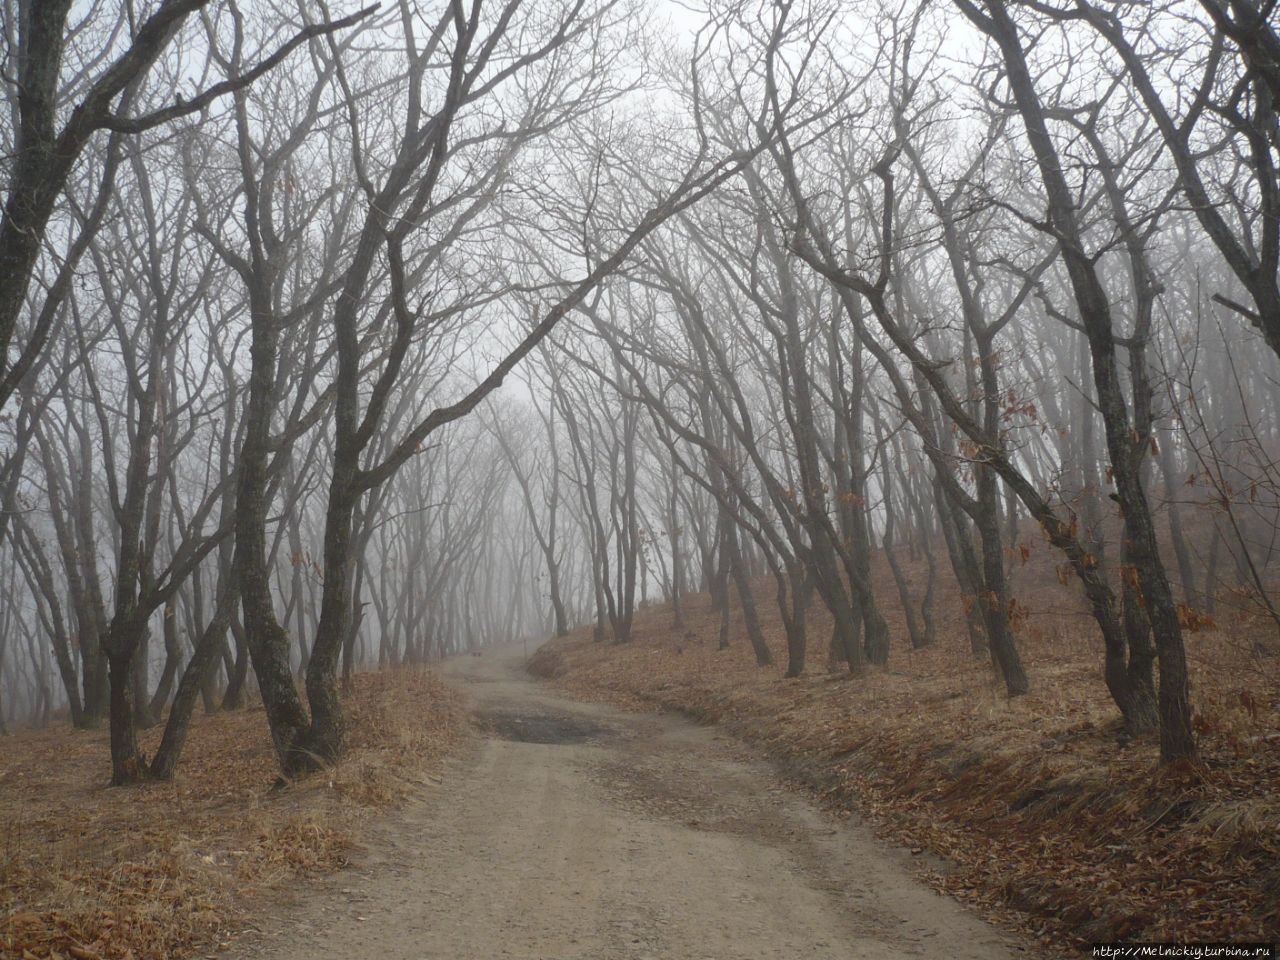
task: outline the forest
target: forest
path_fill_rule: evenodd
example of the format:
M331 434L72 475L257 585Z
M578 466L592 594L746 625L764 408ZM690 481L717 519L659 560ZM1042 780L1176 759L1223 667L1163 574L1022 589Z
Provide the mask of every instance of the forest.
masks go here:
M977 670L954 696L1013 704L1049 689L1073 696L1098 679L1109 751L1144 749L1143 781L1209 769L1222 746L1198 694L1221 687L1253 725L1230 749L1274 765L1280 739L1280 25L1276 0L725 0L657 5L638 0L389 0L370 6L327 0L3 0L0 144L0 729L18 752L28 731L104 731L91 776L116 788L174 780L205 718L247 710L284 784L340 763L356 733L347 704L360 676L571 634L607 654L660 632L669 659L698 644L778 686L834 677L850 710L883 678L937 649ZM1068 650L1088 669L1066 678L1049 665Z

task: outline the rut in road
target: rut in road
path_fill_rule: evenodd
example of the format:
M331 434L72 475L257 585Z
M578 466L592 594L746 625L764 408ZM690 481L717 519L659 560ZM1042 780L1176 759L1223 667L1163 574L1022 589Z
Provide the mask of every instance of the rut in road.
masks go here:
M674 717L631 714L556 698L526 676L519 648L454 659L445 674L469 692L486 735L474 754L451 765L442 782L379 827L356 867L306 893L267 939L239 944L238 955L249 960L300 960L321 957L402 960L492 960L498 958L609 960L1002 960L1036 955L1032 947L1021 945L910 877L904 856L875 840L865 828L836 822L781 785L767 765L741 758L740 748L714 731Z

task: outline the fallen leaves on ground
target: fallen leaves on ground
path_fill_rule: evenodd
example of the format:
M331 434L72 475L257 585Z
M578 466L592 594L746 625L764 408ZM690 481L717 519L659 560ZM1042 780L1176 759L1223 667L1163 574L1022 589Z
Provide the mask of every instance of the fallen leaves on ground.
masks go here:
M426 772L436 769L460 740L464 714L456 694L431 672L409 669L358 675L344 702L348 718L348 753L338 765L277 790L275 758L261 707L197 717L174 782L110 788L107 730L74 731L64 724L0 738L0 957L159 960L188 956L201 947L225 941L262 891L344 865L359 837L359 822L373 811L401 800ZM141 735L143 751L153 750L161 734L158 727Z
M895 642L888 667L856 677L826 665L830 619L815 610L809 620L809 670L800 679L784 680L785 647L768 581L756 583L758 604L776 664L756 668L735 607L730 648L718 649L718 617L705 594L686 598L679 625L668 606L640 610L629 643L593 642L589 627L542 647L530 669L574 695L628 707L673 709L730 729L767 749L785 771L839 811L859 811L905 847L932 850L949 864L927 876L933 884L1055 944L1115 940L1273 940L1280 929L1280 699L1275 659L1260 656L1254 638L1275 627L1240 614L1220 628L1188 635L1200 763L1162 771L1155 738L1127 741L1101 679L1101 643L1072 586L1030 568L1016 584L1029 621L1020 643L1034 685L1031 695L1008 699L987 661L970 654L960 597L939 580L937 644L911 651L900 608L882 600ZM874 569L880 598L898 596L884 564ZM918 585L925 575L919 558L907 570Z

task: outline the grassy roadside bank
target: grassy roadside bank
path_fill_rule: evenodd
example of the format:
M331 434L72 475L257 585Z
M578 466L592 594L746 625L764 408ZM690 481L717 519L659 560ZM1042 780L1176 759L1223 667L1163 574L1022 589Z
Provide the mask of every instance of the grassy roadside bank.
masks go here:
M456 693L431 672L407 670L359 675L348 698L349 753L335 768L273 792L276 767L261 707L197 718L175 781L132 788L108 788L107 731L69 731L64 727L18 732L0 742L0 957L165 960L216 947L275 889L342 866L360 839L362 821L403 799L414 785L424 782L460 744L466 716ZM142 747L149 754L161 730L146 731Z
M718 619L705 595L688 599L683 624L674 628L670 608L641 610L630 643L593 643L589 628L541 647L530 669L570 694L634 709L672 709L727 728L758 746L832 808L866 816L888 837L910 849L937 853L954 866L927 874L930 883L976 905L991 917L1055 944L1118 940L1267 940L1280 936L1280 721L1275 673L1215 630L1190 637L1202 763L1182 770L1156 772L1156 742L1125 742L1099 674L1100 657L1077 611L1043 619L1023 642L1034 692L1011 702L994 682L989 666L962 649L958 616L940 630L940 643L919 652L896 645L888 668L856 678L824 670L825 644L815 643L808 676L783 681L781 667L757 668L740 633L725 650L716 649ZM780 624L765 626L778 662L783 654ZM815 616L809 636L826 638L830 624ZM899 638L898 612L885 611Z

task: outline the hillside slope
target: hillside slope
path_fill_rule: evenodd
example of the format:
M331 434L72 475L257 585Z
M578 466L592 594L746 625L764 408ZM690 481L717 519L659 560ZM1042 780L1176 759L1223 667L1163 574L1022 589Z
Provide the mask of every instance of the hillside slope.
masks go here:
M783 680L781 666L756 668L735 610L729 649L717 649L718 617L705 594L689 598L678 627L669 608L651 606L639 613L630 643L592 643L589 628L543 646L531 668L576 696L679 711L719 724L764 747L789 773L838 808L865 814L899 842L942 855L955 866L932 876L933 883L1055 943L1114 940L1259 940L1280 938L1280 752L1280 691L1274 659L1256 656L1252 639L1269 628L1241 612L1220 628L1188 635L1201 763L1190 769L1158 771L1156 742L1126 740L1101 678L1101 644L1072 585L1059 582L1046 547L1015 567L1015 591L1026 612L1020 643L1033 684L1031 695L1009 700L986 662L970 655L956 588L939 577L937 644L911 651L887 566L880 560L874 574L894 642L889 665L860 677L825 670L830 621L816 611L810 619L810 672L798 680ZM760 581L755 590L775 659L782 664L784 646L768 583ZM917 587L924 577L924 560L905 565Z

